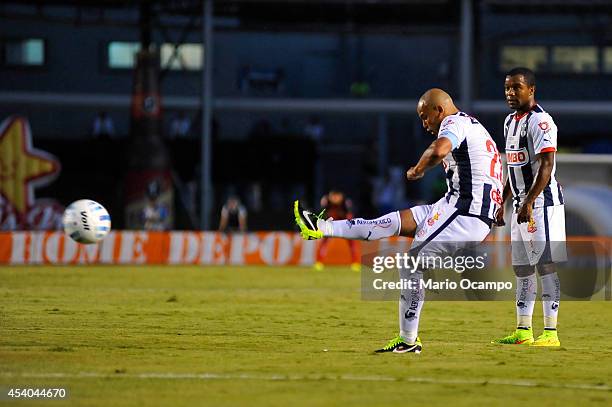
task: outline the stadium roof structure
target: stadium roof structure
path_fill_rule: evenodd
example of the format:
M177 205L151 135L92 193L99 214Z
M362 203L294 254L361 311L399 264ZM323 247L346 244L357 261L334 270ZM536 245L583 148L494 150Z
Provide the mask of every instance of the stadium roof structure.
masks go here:
M397 29L401 27L454 26L458 23L460 15L460 2L449 0L292 0L285 1L275 0L254 1L236 0L214 0L213 4L215 20L220 20L222 28L245 30L260 29L275 31L347 30L362 29ZM9 18L32 18L49 21L84 24L123 25L138 25L138 10L144 6L149 7L154 15L173 18L177 26L181 24L180 17L186 18L202 14L203 0L171 0L167 1L155 0L32 0L10 1L0 4L0 17Z
M307 32L381 32L407 34L418 32L445 33L456 31L460 22L462 1L450 0L213 0L213 5L216 29L247 31L251 30ZM195 28L200 26L201 21L192 17L202 16L204 0L8 0L0 4L0 18L38 20L81 25L136 26L140 24L140 10L144 7L148 8L159 24L167 28L180 28L188 24ZM474 18L479 19L479 10L484 9L494 13L511 14L520 10L520 14L589 14L612 15L612 0L473 0Z

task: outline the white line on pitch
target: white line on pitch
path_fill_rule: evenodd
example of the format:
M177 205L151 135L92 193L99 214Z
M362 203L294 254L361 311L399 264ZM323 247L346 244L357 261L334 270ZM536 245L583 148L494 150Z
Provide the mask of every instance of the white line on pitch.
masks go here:
M264 375L245 373L241 374L209 373L144 373L130 374L126 373L108 374L93 372L65 373L20 373L0 372L0 376L16 378L40 378L49 379L100 378L111 379L115 378L144 379L197 380L253 380L276 381L361 381L384 382L409 382L433 384L482 385L494 385L524 387L534 387L589 390L612 391L612 387L606 384L597 385L593 384L571 383L552 383L536 382L525 380L513 381L493 378L489 379L445 379L425 377L360 376L352 375L294 375L274 374Z

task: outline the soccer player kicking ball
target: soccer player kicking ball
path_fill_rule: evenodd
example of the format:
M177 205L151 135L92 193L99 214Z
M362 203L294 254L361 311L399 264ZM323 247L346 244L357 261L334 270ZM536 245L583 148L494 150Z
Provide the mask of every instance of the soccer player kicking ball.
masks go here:
M428 169L442 163L445 169L448 188L447 194L432 205L424 205L390 213L376 219L366 220L358 217L349 221L323 220L311 212L300 209L297 200L294 205L295 219L304 239L317 239L328 237L362 240L376 240L398 235L414 237L411 249L411 255L437 256L450 254L439 242L452 242L455 249L461 248L463 243L467 245L482 241L489 234L497 208L501 204L502 166L495 143L485 128L474 118L458 110L449 95L441 89L429 89L418 101L417 112L425 129L436 137L435 141L426 149L418 163L407 171L408 180L419 180ZM400 277L409 279L413 288L401 290L399 305L399 335L375 352L420 353L423 345L418 336L418 326L424 299L424 289L420 283L426 270L417 269L412 275L405 269L400 269Z
M501 344L526 344L534 346L560 346L556 328L561 286L553 263L566 261L564 204L562 190L555 178L555 155L557 143L557 128L551 117L535 100L535 74L527 68L515 68L505 76L505 96L509 107L516 112L506 116L504 132L509 175L504 189L503 198L504 202L513 195L513 210L511 222L512 262L516 278L516 298L517 328L511 335L492 341ZM532 317L537 291L536 268L542 288L544 331L534 342L532 327ZM496 215L496 225L503 226L504 208L502 204Z

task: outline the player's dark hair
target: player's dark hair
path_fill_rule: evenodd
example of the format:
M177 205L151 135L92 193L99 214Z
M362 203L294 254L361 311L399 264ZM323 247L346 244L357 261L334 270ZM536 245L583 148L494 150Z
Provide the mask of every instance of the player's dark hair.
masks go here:
M524 77L525 81L528 86L535 86L536 82L535 74L531 69L524 67L517 67L507 72L506 76L510 76L521 75Z

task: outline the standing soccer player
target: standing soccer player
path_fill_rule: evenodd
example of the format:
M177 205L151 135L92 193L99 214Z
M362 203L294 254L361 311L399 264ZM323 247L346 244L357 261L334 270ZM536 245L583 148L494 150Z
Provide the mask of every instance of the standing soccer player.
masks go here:
M561 286L553 263L566 261L564 201L561 187L555 179L555 153L557 149L557 128L552 118L535 100L535 74L527 68L514 68L505 76L505 97L508 105L514 112L506 117L504 132L509 175L503 193L504 202L513 195L513 211L511 221L512 263L516 278L516 298L517 328L511 335L492 341L501 344L529 344L535 346L560 346L557 331L557 320ZM537 291L536 269L539 273L542 290L544 332L534 341L532 326L532 317ZM503 226L504 208L502 204L496 215L496 225Z
M294 217L304 239L318 239L324 237L335 237L360 240L376 240L398 235L414 237L411 249L412 255L437 256L450 253L440 251L439 242L454 242L455 248L460 248L459 242L481 242L489 234L497 208L501 203L502 167L495 143L485 128L474 118L458 110L449 95L442 90L433 88L427 91L420 99L417 106L417 113L425 129L436 137L435 141L426 149L418 163L407 171L408 180L419 180L428 169L442 163L445 169L448 188L447 194L434 204L417 206L405 210L392 212L376 219L366 220L359 217L348 221L333 221L320 219L314 213L299 209L298 200L294 205ZM400 278L409 280L414 289L402 289L399 302L399 335L375 352L420 353L423 345L418 336L418 328L421 310L424 302L424 289L420 283L423 278L424 268L406 276L406 269L401 269Z

